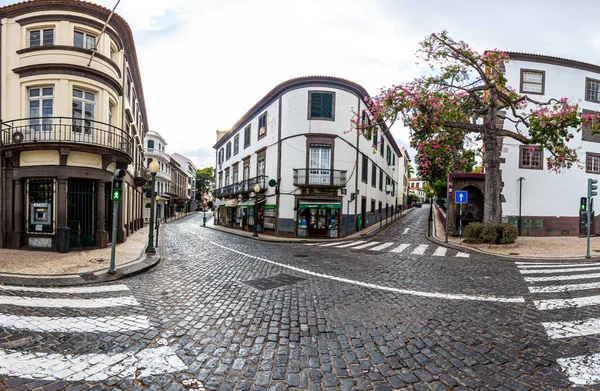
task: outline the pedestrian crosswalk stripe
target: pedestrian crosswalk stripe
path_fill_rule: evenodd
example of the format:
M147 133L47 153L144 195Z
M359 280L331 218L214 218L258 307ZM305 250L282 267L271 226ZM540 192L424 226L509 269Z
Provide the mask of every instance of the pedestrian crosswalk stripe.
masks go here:
M414 250L413 250L412 254L419 255L424 255L424 254L426 250L429 246L430 245L422 245L424 244L420 245Z
M0 375L32 379L79 381L87 381L92 382L103 381L111 377L130 378L139 378L170 373L187 369L183 361L178 357L173 349L167 346L145 349L135 352L126 352L110 354L90 354L74 355L59 353L46 353L42 352L30 353L0 351Z
M97 308L119 306L135 306L140 304L133 296L126 296L106 298L82 299L47 298L33 297L7 296L0 296L0 304L30 307L63 308L63 307L78 308Z
M129 289L126 285L122 284L118 284L114 285L97 286L75 287L66 287L48 288L30 287L12 286L0 285L0 290L12 291L33 292L56 293L92 293L105 292L128 291Z
M447 249L447 248L440 246L434 251L433 256L445 256Z
M462 252L458 252L455 257L463 257L468 258L470 255L467 253Z
M555 339L562 338L568 338L584 336L598 334L600 331L600 318L592 318L583 320L575 321L549 322L543 323L543 325L549 338Z
M0 327L17 330L24 330L42 332L112 332L135 331L149 329L151 328L149 320L146 316L140 315L133 316L103 317L55 317L33 316L19 316L4 314L0 314Z
M520 265L517 266L521 269L538 269L559 268L571 269L583 268L587 267L600 266L597 262L592 264L588 263L586 264L544 264L540 265L536 264ZM575 271L577 270L572 270Z
M596 353L596 354L565 358L561 358L557 360L558 364L564 369L568 376L570 381L578 385L591 385L600 382L600 354Z
M370 250L375 251L380 251L385 249L395 244L395 242L386 242L388 243L384 243L376 247L372 248L368 249Z
M318 246L323 247L334 246L339 244L339 242L331 242L333 243L318 244Z
M539 266L546 265L564 265L564 263L552 263L534 262L513 262L517 265L541 265Z
M557 269L547 269L541 270L537 269L533 270L525 270L521 269L519 270L521 274L542 274L565 273L579 272L588 271L593 271L600 270L600 266L594 266L596 267L581 268L574 270L561 268Z
M410 247L410 244L401 244L395 248L390 250L390 252L399 253L403 252L406 248Z
M530 286L528 290L532 293L552 293L573 291L593 289L600 289L600 283L595 282L593 283L572 284L566 285L562 285L540 286Z
M600 273L594 273L590 274L579 274L559 276L539 277L524 277L525 282L538 282L557 281L561 281L578 280L585 279L600 278Z
M349 247L355 245L357 245L362 243L366 243L366 241L351 241L353 242L343 244L335 247L338 248L342 248Z
M356 246L351 247L351 249L364 249L364 248L372 246L381 243L376 241L377 242L367 242L367 243Z
M567 308L582 307L600 304L600 294L595 296L579 297L578 298L560 299L534 300L534 305L540 310L551 310Z

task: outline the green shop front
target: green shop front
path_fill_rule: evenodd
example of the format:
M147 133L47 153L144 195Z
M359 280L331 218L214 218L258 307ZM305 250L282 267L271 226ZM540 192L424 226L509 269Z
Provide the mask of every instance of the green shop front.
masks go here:
M298 228L297 226L298 237L324 237L337 238L339 235L339 228L341 216L341 203L337 202L332 202L300 201L297 208L298 212L297 219Z
M254 199L248 199L248 200L238 203L235 218L234 228L252 232L254 228L255 221L255 217L258 217L257 226L257 232L273 235L276 235L276 221L277 215L275 205L265 205L265 199L259 199L258 206L258 210L255 210L256 207Z

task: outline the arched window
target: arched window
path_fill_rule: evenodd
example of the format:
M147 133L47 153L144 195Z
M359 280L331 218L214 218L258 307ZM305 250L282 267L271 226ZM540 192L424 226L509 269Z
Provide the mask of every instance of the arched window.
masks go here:
M154 140L148 140L148 149L154 149Z

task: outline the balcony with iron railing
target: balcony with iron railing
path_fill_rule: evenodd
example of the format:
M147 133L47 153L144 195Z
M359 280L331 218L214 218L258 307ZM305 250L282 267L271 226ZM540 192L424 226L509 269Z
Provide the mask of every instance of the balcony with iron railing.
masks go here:
M298 187L309 188L343 188L346 184L346 178L347 170L318 169L311 168L307 169L293 169L293 185Z
M57 144L61 145L70 144L96 151L99 149L115 151L125 155L126 161L131 162L132 150L132 138L121 129L112 125L89 119L84 119L65 117L36 117L5 121L1 122L0 139L0 148L5 149L29 148L41 145Z
M245 180L229 185L222 187L218 189L215 189L214 194L215 197L221 197L248 193L253 192L256 184L260 186L262 193L268 184L268 177L263 175Z

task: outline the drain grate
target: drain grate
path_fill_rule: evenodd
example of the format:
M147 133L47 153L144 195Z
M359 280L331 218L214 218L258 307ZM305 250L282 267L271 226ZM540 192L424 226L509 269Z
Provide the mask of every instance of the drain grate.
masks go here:
M109 260L101 258L97 258L93 259L90 259L89 262L94 263L100 264L109 262Z
M516 253L512 252L507 255L519 255L519 253Z
M280 274L272 277L256 279L254 280L242 281L242 283L256 289L264 291L270 290L278 288L295 284L306 279L285 274Z
M96 280L97 278L97 276L95 274L91 273L81 273L80 275L84 280L89 281Z

